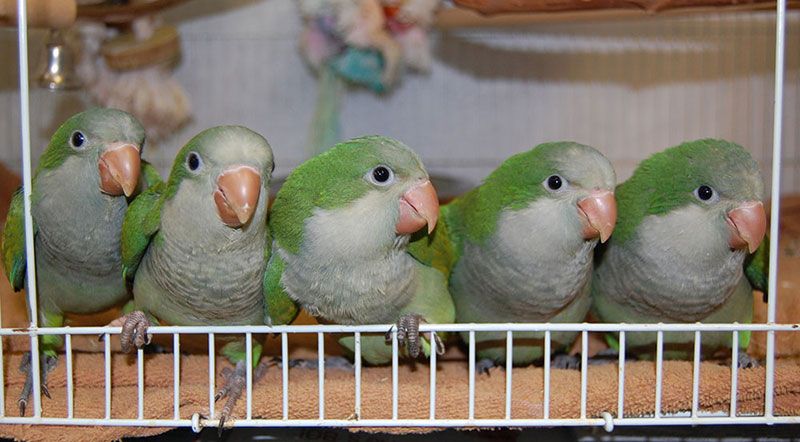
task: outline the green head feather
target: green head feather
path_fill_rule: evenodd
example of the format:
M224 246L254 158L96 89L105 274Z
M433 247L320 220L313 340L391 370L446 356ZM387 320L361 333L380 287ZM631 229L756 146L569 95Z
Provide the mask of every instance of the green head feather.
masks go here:
M274 162L271 148L267 141L259 134L243 126L217 126L202 131L187 142L176 155L167 183L164 198L169 199L173 197L182 183L186 179L202 179L210 173L220 172L224 168L234 163L250 161L255 163L251 165L262 173L262 184L267 187L274 169Z
M142 148L145 140L145 132L140 123L130 114L121 110L106 108L93 108L75 115L66 120L56 131L41 158L37 170L55 169L63 164L71 155L91 156L94 161L99 155L103 147L116 142L128 142ZM76 146L76 136L79 131L84 140Z
M288 177L276 197L270 216L270 228L281 247L293 253L297 252L302 241L304 222L317 209L334 209L346 206L373 190L389 190L391 186L383 188L370 182L368 176L373 169L381 165L391 168L398 183L413 178L427 178L427 173L418 156L408 147L399 141L380 136L367 136L339 143L323 153L312 158L296 168Z
M625 241L631 238L644 218L651 215L664 215L676 209L692 204L710 208L715 206L729 210L739 203L750 200L763 200L763 185L758 165L747 150L732 142L714 139L703 139L684 143L655 154L640 164L631 178L617 188L618 218L613 237L617 241ZM715 200L701 201L696 195L697 189L702 185L711 186L716 196Z
M573 142L553 142L539 145L528 151L517 154L509 158L487 177L483 184L452 203L450 209L461 213L453 219L463 219L463 224L453 227L472 241L481 242L490 236L495 231L498 218L503 210L522 210L538 199L544 197L577 199L583 194L579 192L562 192L556 193L548 191L545 183L550 176L558 175L564 179L572 189L589 191L596 188L612 190L616 180L613 168L607 159L594 148Z

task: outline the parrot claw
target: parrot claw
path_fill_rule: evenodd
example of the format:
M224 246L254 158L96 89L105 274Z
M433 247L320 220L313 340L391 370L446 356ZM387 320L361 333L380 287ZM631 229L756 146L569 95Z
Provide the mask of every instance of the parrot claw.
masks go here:
M738 367L742 369L746 369L759 367L761 365L758 359L753 357L741 351L738 355Z
M222 376L224 380L224 384L215 395L215 402L223 398L228 397L220 413L218 429L218 435L221 436L224 429L225 422L229 419L238 400L241 397L246 385L246 378L247 374L246 369L245 362L239 361L233 370L227 367L222 370ZM253 372L253 383L256 383L266 372L270 366L270 362L262 362L257 366Z
M496 364L494 360L487 358L483 358L476 362L475 368L478 374L490 376L490 370L498 365Z
M120 343L123 352L127 353L133 350L133 348L139 349L149 344L152 339L152 335L148 334L147 329L152 325L144 312L136 310L110 323L109 326L119 326L119 322L122 322L122 330L120 334Z
M408 354L411 358L418 358L420 351L420 338L419 327L420 323L426 323L423 317L417 314L407 314L400 317L397 323L397 339L400 346L406 347ZM437 355L442 355L445 350L444 344L437 334L434 333L434 345ZM392 334L392 328L385 335L386 342L391 344Z
M339 356L332 356L324 359L325 369L336 369L352 371L354 370L354 365L346 358ZM290 368L301 368L315 370L318 368L318 359L293 359L288 362Z
M221 435L224 430L224 426L231 414L236 403L241 396L245 386L246 378L245 363L240 361L234 370L227 368L223 369L222 374L224 380L224 384L220 389L215 396L215 402L223 398L227 398L220 415L218 429L218 434Z
M31 395L33 389L33 385L31 365L31 357L30 352L26 352L23 357L19 367L19 371L25 374L26 378L18 401L20 416L24 416L25 412L27 408L28 400ZM49 399L52 399L47 383L47 377L49 373L57 364L57 358L43 354L40 360L41 370L40 385L41 393Z
M553 356L552 367L558 369L564 369L579 370L581 367L581 363L580 356L571 355L561 353L563 354L557 354Z

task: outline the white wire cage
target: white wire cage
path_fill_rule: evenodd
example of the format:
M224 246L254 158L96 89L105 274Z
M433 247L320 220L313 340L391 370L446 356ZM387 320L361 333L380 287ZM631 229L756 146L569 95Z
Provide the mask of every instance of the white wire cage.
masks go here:
M493 427L586 426L603 427L610 432L615 426L660 425L780 424L800 423L800 415L778 415L775 404L776 352L775 333L794 333L800 331L799 324L776 324L777 267L779 230L782 120L786 0L777 2L776 46L771 196L769 293L767 324L424 324L419 329L433 340L434 332L467 332L468 382L467 412L460 418L437 416L437 354L433 351L427 363L429 376L428 417L411 419L400 416L399 347L396 332L392 332L391 397L386 397L386 406L391 408L391 418L362 418L362 390L361 335L368 333L382 333L391 328L389 324L357 326L321 325L183 327L150 327L149 333L172 336L173 413L155 418L145 418L145 356L141 348L136 355L136 418L120 417L112 414L112 336L121 333L120 327L74 327L38 328L35 256L30 208L31 170L31 151L27 43L27 24L21 19L18 30L21 135L27 259L27 293L30 309L30 327L23 329L0 328L0 337L29 336L31 349L38 348L40 336L55 335L64 336L64 357L66 373L66 413L62 416L43 415L40 372L33 369L32 416L22 417L5 414L5 366L0 363L0 424L90 425L165 427L190 427L195 430L220 425L215 408L216 366L215 344L218 335L236 334L245 336L247 361L244 416L237 415L225 426L264 427L295 427L318 426L345 427ZM544 355L550 355L552 332L578 331L581 350L580 381L580 414L569 418L551 418L551 358L544 357L540 415L535 417L513 412L512 402L514 398L512 352L515 334L523 332L544 332ZM280 336L281 360L289 361L289 337L302 334L317 336L317 418L293 418L290 412L289 364L281 364L280 418L255 417L253 403L254 383L252 337L259 334L272 334ZM477 418L476 381L476 332L506 332L507 359L505 365L505 386L502 418ZM657 333L653 411L645 415L626 415L626 333L653 332ZM77 416L75 410L75 373L73 336L101 335L103 340L104 414L102 418ZM701 350L703 333L730 332L732 347L729 406L726 412L707 412L700 407L701 385ZM332 418L326 415L325 337L333 334L350 334L354 336L353 409L350 418ZM619 332L619 354L617 364L617 406L591 415L588 410L588 355L589 333ZM664 332L694 332L690 410L680 413L662 413L664 393ZM763 411L742 413L738 408L739 396L738 341L741 332L766 332L766 362L763 396ZM181 405L181 336L208 336L208 408L187 415ZM27 0L18 0L18 17L26 17ZM38 351L31 351L31 367L40 366ZM4 359L3 344L0 340L0 362Z

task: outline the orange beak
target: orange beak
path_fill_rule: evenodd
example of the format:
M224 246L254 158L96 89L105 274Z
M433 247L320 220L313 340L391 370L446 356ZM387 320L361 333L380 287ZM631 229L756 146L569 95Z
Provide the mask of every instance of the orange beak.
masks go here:
M218 213L223 223L230 227L237 228L247 224L253 216L257 206L261 189L261 176L255 169L249 166L236 166L226 170L217 178L217 188L214 193L214 198Z
M617 207L613 192L606 190L594 190L586 197L580 200L577 204L583 226L582 233L584 239L594 239L599 237L601 242L607 241L614 229L617 216Z
M739 249L745 247L752 253L756 251L764 237L766 230L766 216L763 204L759 201L748 201L727 213L726 219L730 231L729 244L732 249Z
M399 234L410 234L415 232L427 225L428 234L432 232L436 225L439 213L439 203L437 194L432 184L429 180L425 180L406 191L400 199L400 215L396 225L396 232Z
M124 194L127 197L133 194L137 186L140 172L140 149L133 144L120 142L110 145L100 157L98 164L100 179L100 188L103 193L114 196L119 196Z

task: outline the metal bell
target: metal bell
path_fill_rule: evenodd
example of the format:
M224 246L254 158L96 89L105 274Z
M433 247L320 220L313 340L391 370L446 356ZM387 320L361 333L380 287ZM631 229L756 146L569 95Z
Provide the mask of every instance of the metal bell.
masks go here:
M41 87L53 90L65 90L76 89L80 87L81 83L75 71L75 61L74 54L67 45L60 30L51 30L47 41L43 60L44 66L40 71L38 78L38 82Z

